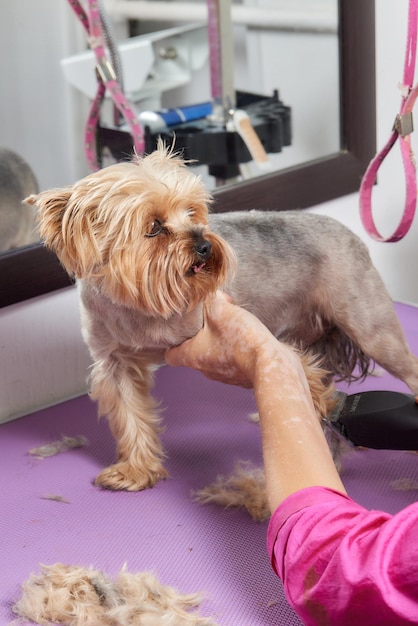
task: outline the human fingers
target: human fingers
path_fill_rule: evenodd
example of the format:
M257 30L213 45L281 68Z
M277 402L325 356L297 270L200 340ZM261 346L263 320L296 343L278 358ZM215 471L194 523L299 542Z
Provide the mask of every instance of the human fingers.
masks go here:
M185 342L179 345L168 349L165 354L165 362L171 366L181 366L192 367L196 370L194 355L195 352L194 347L197 341L196 336L184 341ZM197 352L199 352L199 348L197 348Z
M186 366L200 371L210 379L251 388L252 382L248 377L247 366L243 366L236 354L236 336L239 332L240 324L231 332L231 323L236 327L235 317L243 311L238 307L230 303L230 298L219 292L215 298L211 299L205 306L203 328L192 338L187 340L180 345L169 349L165 355L166 363L173 366ZM245 335L241 336L241 342L246 342Z

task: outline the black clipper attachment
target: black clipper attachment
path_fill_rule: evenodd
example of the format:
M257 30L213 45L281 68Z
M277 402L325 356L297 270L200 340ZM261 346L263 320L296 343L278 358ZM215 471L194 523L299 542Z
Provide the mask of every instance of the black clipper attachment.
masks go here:
M368 391L349 395L338 391L337 405L331 414L326 418L325 423L336 435L346 443L353 446L360 446L375 449L402 450L411 450L418 451L418 405L414 395L391 391Z

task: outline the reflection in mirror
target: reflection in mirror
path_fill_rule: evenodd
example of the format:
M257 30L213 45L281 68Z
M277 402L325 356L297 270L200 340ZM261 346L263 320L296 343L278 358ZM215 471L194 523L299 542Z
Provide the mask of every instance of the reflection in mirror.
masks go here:
M104 22L106 38L110 41L111 58L117 77L145 130L145 152L153 151L160 133L169 144L175 139L176 147L183 150L186 157L204 164L199 170L210 188L222 182L234 182L273 170L289 167L334 153L340 148L338 7L337 0L320 0L313 5L309 0L285 0L232 3L228 0L189 3L148 0L145 6L134 2L122 3L118 0L107 0L106 7L113 24L129 24L130 39L125 32L116 34ZM63 59L63 69L66 80L86 98L93 99L97 90L94 52L88 51ZM101 150L117 159L130 152L132 141L125 119L114 120L114 110L109 105L102 110ZM232 140L233 130L239 131L235 110L248 115L269 156L261 163L253 160L240 136ZM219 110L216 91L220 82L224 91ZM183 24L198 19L199 23Z
M275 168L282 169L317 159L336 152L340 149L340 105L338 21L338 0L328 0L317 2L302 0L280 0L275 2L271 0L260 0L257 5L266 22L261 29L246 27L248 74L248 83L244 74L241 80L242 89L247 83L256 93L269 94L278 89L281 99L291 108L292 130L292 144L278 154L270 155ZM277 29L269 14L269 9L277 16Z
M237 87L249 89L243 68L252 75L255 91L279 89L280 96L292 112L292 145L273 156L280 169L215 190L216 211L253 208L300 209L357 190L361 175L375 151L374 46L374 0L339 0L338 5L338 38L335 32L335 19L323 20L320 27L303 22L301 13L298 34L289 23L281 29L237 24L234 29L246 35L246 51L235 42ZM87 98L64 79L60 61L85 48L85 35L80 26L74 24L74 16L65 3L38 0L36 10L31 0L3 0L2 11L9 15L0 25L0 43L6 56L10 50L16 50L9 64L2 66L3 82L8 88L0 103L0 113L5 123L1 143L11 147L24 157L35 171L41 189L68 184L88 173L82 146L82 130L87 114ZM28 249L11 251L0 256L0 307L70 284L55 257L36 244ZM40 8L47 10L56 27L53 37L48 26L48 38L41 28L33 28L41 13ZM299 43L300 39L325 42L322 58L318 51L309 55ZM273 6L276 10L283 1L260 0L260 7L235 5L233 10L249 8L262 12ZM34 50L39 50L39 56L29 70L27 59L34 56ZM336 12L334 0L323 0L322 5ZM146 27L154 31L165 25L159 22ZM321 141L328 142L327 147L314 154ZM307 119L314 110L321 113L313 121ZM135 5L135 1L116 4L129 5L130 12ZM324 72L325 56L330 63ZM181 6L176 1L163 4ZM361 100L362 104L360 117L358 104ZM297 6L296 0L286 6ZM15 38L20 29L22 38ZM280 50L276 38L282 41Z
M276 90L283 104L290 109L292 134L290 146L279 140L279 146L270 151L269 162L273 170L287 168L337 152L340 148L340 107L338 13L338 0L323 0L313 3L309 0L242 0L231 5L232 37L221 33L220 42L214 39L213 28L205 28L190 51L190 57L203 59L200 67L196 68L191 84L198 86L194 93L189 87L185 94L182 87L163 93L161 105L171 107L211 98L213 90L214 61L211 56L217 45L233 40L233 51L225 56L233 59L232 75L233 87L242 94L249 92L267 100ZM187 5L182 2L183 11L179 10L179 3L164 3L164 11L160 10L161 2L147 2L147 17L155 21L139 21L135 23L136 33L149 33L151 28L173 26L173 19L182 20L187 12ZM116 0L106 3L113 18L140 16L141 10L135 10L135 2L121 6ZM263 173L253 161L242 169L241 178ZM205 4L193 2L193 17L204 19L207 12ZM196 54L201 47L210 52L205 56ZM175 40L170 41L171 50L176 50ZM268 138L263 137L263 145L270 145ZM256 116L253 127L258 128ZM208 180L209 186L215 182Z
M27 162L14 151L0 147L0 253L30 244L38 240L36 229L34 212L31 207L23 203L24 199L31 194L37 193L38 185L35 175Z

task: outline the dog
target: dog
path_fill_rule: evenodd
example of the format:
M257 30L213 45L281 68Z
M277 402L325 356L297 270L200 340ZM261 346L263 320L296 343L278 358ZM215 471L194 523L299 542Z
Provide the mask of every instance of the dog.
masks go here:
M35 215L33 208L22 202L27 195L37 193L39 189L37 180L28 163L16 153L6 148L0 148L0 253L39 241L39 237L36 231Z
M347 228L331 218L299 211L254 211L219 214L207 212L213 198L179 155L159 144L157 150L146 156L107 167L66 188L44 191L26 200L37 208L41 238L57 255L67 272L78 279L81 307L82 333L92 355L91 397L98 402L99 415L106 415L117 444L117 462L101 472L95 482L104 488L134 490L150 487L167 474L163 464L164 454L159 435L161 418L151 394L154 367L163 363L165 350L195 334L202 326L203 301L221 287L239 304L255 314L276 337L318 356L336 377L344 380L365 376L372 360L403 381L418 395L418 359L411 353L382 280L372 264L366 246ZM322 398L329 398L329 386L321 384L325 373L310 356L305 357L305 367L318 412L327 411Z

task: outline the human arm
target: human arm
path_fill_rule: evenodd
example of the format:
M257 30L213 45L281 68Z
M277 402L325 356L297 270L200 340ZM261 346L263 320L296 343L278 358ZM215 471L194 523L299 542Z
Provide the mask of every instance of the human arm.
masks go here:
M253 389L260 417L267 491L270 510L274 511L280 502L290 494L307 487L321 485L344 492L344 487L336 470L319 421L315 413L306 377L298 354L289 346L278 341L260 321L247 311L227 301L223 295L219 294L206 305L203 327L196 336L166 353L166 362L171 365L183 365L199 370L212 379Z
M306 626L398 626L417 623L418 607L418 505L412 506L393 517L385 513L367 510L347 496L331 457L319 422L314 411L305 374L298 356L291 348L277 341L261 323L248 313L218 297L206 308L204 327L194 338L167 352L165 361L172 365L183 365L200 370L210 378L224 382L253 388L259 411L269 505L273 513L269 526L268 545L273 567L283 583L287 598Z
M417 623L418 609L418 502L393 515L380 511L369 511L342 493L315 487L293 494L282 503L274 513L269 523L267 543L273 568L282 580L287 599L306 626L401 626Z

